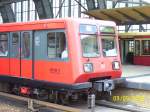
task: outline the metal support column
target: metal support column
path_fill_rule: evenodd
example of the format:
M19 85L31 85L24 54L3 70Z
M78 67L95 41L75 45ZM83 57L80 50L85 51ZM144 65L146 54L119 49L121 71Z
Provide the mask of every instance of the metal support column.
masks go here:
M53 18L53 10L52 5L49 0L33 0L35 4L36 9L38 13L40 19Z
M131 26L132 25L125 25L125 32L128 32ZM125 3L125 6L128 7L128 3ZM127 0L127 1L128 1L129 0Z
M29 22L30 18L30 0L28 0L28 11L27 13L28 17L27 19Z
M11 4L7 4L9 5L0 6L0 10L2 17L4 23L11 22L15 22L16 20L15 14L14 13L11 7Z
M63 17L62 16L62 10L61 5L62 7L61 3L62 5L62 0L59 0L59 18Z
M132 25L125 25L125 32L128 32L131 26Z
M91 10L96 8L95 5L95 1L93 0L86 0L88 10Z
M71 17L71 0L68 0L68 17Z
M98 5L97 3L98 6L96 6L100 9L105 9L106 7L106 0L97 0Z
M23 1L21 1L21 21L23 21Z
M115 8L118 2L117 0L113 0L112 3L112 8Z
M139 32L143 32L141 31L145 32L146 32L146 31L142 25L139 25Z
M78 5L78 17L81 17L81 7L82 6ZM81 4L81 0L77 1L80 3L78 4Z

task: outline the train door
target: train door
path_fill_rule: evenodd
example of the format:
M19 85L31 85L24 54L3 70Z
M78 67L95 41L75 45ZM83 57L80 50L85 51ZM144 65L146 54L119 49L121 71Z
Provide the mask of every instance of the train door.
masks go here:
M10 34L10 38L11 36L10 43L10 75L17 77L20 77L21 72L20 67L20 57L21 59L20 54L20 44L21 46L20 41L20 32L13 32L11 33Z
M25 32L13 32L9 35L11 35L11 39L10 43L11 41L10 47L11 51L10 56L10 73L12 76L26 78L32 78L32 51L31 53L32 47L32 32L27 31Z
M51 30L47 31L35 31L34 35L35 39L34 47L35 45L35 55L34 60L35 58L34 67L35 79L37 80L41 80L53 82L57 82L66 83L66 81L68 82L72 80L70 77L71 71L71 70L67 68L72 65L70 64L69 60L67 48L68 50L68 47L65 32L64 30Z
M134 46L134 41L133 40L125 39L123 41L122 39L122 44L121 48L122 52L121 51L122 55L122 60L123 64L132 64L133 62Z
M21 48L20 53L21 51L20 55L21 53L20 58L21 56L20 60L21 59L20 63L21 67L21 76L22 78L26 78L30 79L33 78L32 75L32 68L33 70L32 65L32 38L33 40L32 36L32 32L30 31L24 31L26 32L21 32Z

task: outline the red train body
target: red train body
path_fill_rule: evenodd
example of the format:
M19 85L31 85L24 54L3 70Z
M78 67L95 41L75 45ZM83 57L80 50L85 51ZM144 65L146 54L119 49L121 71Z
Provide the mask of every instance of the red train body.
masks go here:
M138 65L150 66L150 36L146 35L147 36L137 36L133 37L134 39L135 47L133 59L133 64Z
M0 70L0 81L7 81L13 83L20 83L27 85L43 87L47 87L77 89L92 88L92 81L98 81L104 79L110 79L119 78L121 75L121 68L118 43L118 38L116 30L116 26L114 22L108 21L93 20L83 19L54 19L50 20L43 20L31 22L19 23L9 23L0 25L0 51Z

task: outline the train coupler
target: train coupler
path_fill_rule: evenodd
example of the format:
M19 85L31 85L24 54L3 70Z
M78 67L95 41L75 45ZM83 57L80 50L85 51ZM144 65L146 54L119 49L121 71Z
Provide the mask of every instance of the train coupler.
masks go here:
M115 87L114 81L110 79L109 80L107 79L105 80L101 80L93 82L93 88L99 92L104 92L102 91L110 92L111 95L111 89L112 91Z

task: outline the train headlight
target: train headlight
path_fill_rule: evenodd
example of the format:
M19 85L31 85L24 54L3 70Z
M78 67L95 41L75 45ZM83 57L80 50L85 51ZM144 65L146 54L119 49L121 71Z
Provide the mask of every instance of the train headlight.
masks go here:
M87 72L92 72L93 70L93 64L91 63L85 63L84 66L84 71Z
M112 64L113 69L116 70L120 69L120 65L118 61L114 61Z

